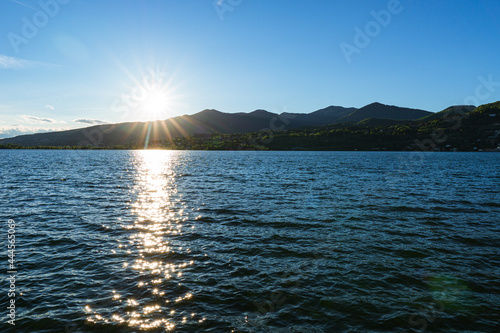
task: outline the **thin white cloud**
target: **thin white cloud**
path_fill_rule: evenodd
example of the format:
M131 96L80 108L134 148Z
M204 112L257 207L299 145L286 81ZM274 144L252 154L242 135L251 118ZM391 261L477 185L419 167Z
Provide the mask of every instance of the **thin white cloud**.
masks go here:
M45 128L29 127L17 125L13 125L11 126L0 126L0 139L14 137L19 135L23 135L39 133L58 131L67 130L64 128Z
M107 124L108 122L100 120L92 119L76 119L72 122L87 124L95 125L100 124Z
M22 69L36 67L52 67L57 65L55 65L40 62L23 59L15 57L5 56L7 55L0 54L0 69Z
M48 105L48 104L43 107L46 109L54 110L55 109L54 106L50 105Z
M25 68L25 67L29 66L29 61L23 59L1 55L0 56L0 68L7 69L16 69Z
M86 108L88 107L84 108L75 108L71 109L71 111L75 111L88 110L109 110L109 108L103 107L102 107Z
M31 9L37 11L38 11L37 9L33 7L19 1L15 0L9 0L12 2L20 5Z
M0 139L15 137L16 136L26 134L31 134L34 132L26 132L19 130L15 128L10 129L0 130Z
M55 119L49 118L43 118L34 116L26 115L21 115L22 120L29 123L64 123L64 122L53 120Z

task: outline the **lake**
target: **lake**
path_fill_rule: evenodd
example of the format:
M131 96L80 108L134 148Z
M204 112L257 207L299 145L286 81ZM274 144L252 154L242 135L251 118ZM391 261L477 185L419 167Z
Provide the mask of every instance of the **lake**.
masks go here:
M1 150L2 247L7 248L8 220L15 220L16 311L15 326L7 324L9 310L4 306L2 332L369 332L498 332L500 317L500 153L315 152L99 151L39 150ZM2 304L8 304L8 256L4 250Z

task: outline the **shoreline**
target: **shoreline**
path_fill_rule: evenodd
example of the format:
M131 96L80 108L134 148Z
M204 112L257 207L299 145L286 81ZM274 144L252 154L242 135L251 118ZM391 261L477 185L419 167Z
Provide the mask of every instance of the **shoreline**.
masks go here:
M379 149L366 149L344 150L320 149L238 149L234 150L228 149L178 149L156 148L133 148L129 147L127 148L105 147L83 147L79 148L75 147L41 146L29 147L10 147L0 146L0 150L100 150L98 151L107 150L111 150L116 151L120 150L133 151L139 150L140 151L205 151L232 152L248 152L252 151L269 152L327 152L393 152L422 153L461 153L465 152L478 153L499 153L500 149L488 150L481 149L479 150L401 150Z

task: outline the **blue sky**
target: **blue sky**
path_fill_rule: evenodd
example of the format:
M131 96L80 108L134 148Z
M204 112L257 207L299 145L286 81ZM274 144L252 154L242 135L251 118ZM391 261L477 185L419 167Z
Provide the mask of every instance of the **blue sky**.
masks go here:
M330 105L361 107L376 101L388 104L437 111L456 104L482 104L500 100L500 69L498 58L500 51L500 2L496 0L448 0L337 0L296 1L244 0L115 0L0 0L0 137L40 131L76 128L104 122L141 121L195 113L210 107L225 112L248 112L259 108L275 112L311 112Z

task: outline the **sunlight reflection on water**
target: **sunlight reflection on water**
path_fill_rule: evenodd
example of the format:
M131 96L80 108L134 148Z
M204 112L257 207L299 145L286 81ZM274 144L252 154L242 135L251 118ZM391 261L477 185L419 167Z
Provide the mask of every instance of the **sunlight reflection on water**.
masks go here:
M182 278L183 269L194 264L193 260L182 262L169 260L168 256L178 250L189 253L190 249L182 248L175 249L170 243L169 235L182 235L183 222L187 219L183 208L179 208L182 204L177 196L175 181L175 174L172 168L172 164L176 156L174 152L166 151L134 151L136 174L134 190L137 198L131 207L132 212L136 219L132 224L122 226L129 231L128 244L119 244L115 252L120 250L126 253L123 264L123 269L131 268L139 278L139 282L133 286L126 286L126 293L130 294L130 287L134 288L133 294L140 295L136 297L123 297L118 291L113 290L112 299L122 304L120 313L113 313L110 318L106 318L90 308L89 304L85 308L86 312L90 314L86 320L93 323L101 323L126 324L137 329L146 330L164 327L166 331L173 330L177 323L187 324L188 316L177 314L175 304L188 300L193 297L193 293L188 291L180 295L171 292L165 284L169 280ZM191 312L189 319L193 318L197 315Z

